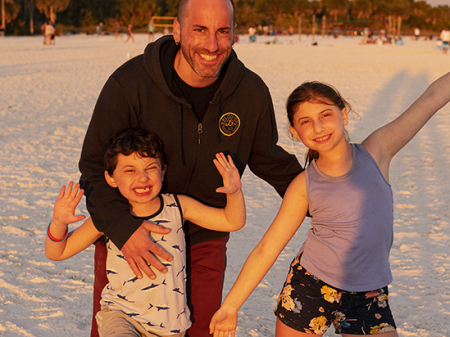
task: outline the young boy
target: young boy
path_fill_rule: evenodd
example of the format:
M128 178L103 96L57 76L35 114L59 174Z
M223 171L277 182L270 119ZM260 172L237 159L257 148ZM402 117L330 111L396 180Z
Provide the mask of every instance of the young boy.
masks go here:
M223 153L217 154L213 162L223 178L224 185L215 191L227 194L227 204L225 208L215 208L207 206L187 196L161 193L166 164L161 142L156 135L140 129L128 129L121 132L110 140L104 150L105 178L110 186L117 188L130 204L133 216L159 224L170 229L170 233L164 235L152 234L152 239L172 255L173 259L165 265L169 271L164 274L157 272L156 279L136 277L119 250L112 242L108 242L107 271L109 282L102 292L102 310L96 315L100 336L108 336L113 333L120 335L127 333L131 336L183 336L191 324L189 310L186 303L185 288L186 275L185 244L183 225L184 219L189 220L206 228L218 231L237 231L245 225L245 207L239 174L230 156L226 158ZM79 184L69 183L67 190L63 186L54 206L53 218L48 228L45 249L46 256L52 260L64 260L83 250L104 234L98 231L90 218L69 234L67 225L84 219L84 215L74 215L75 210L83 195L83 190L79 190Z

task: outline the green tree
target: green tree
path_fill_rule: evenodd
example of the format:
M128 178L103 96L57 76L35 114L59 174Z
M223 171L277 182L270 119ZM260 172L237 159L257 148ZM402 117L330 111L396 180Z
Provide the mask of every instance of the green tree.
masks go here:
M136 27L143 27L147 25L149 20L149 15L156 12L157 7L156 0L119 0L119 8L121 19L124 23L129 23Z
M2 7L1 20L0 27L5 28L7 24L11 23L18 15L20 11L20 6L17 4L12 0L2 0L2 4L1 2Z
M356 18L359 20L362 19L369 19L372 14L374 9L374 5L373 1L369 0L354 0L353 3L352 10L352 14L356 14Z
M328 13L333 17L334 21L338 21L338 15L341 14L347 13L347 12L349 8L349 0L323 0L323 3L326 7Z
M68 7L70 0L36 0L36 8L42 13L44 13L47 18L54 22L56 21L56 13L64 10Z

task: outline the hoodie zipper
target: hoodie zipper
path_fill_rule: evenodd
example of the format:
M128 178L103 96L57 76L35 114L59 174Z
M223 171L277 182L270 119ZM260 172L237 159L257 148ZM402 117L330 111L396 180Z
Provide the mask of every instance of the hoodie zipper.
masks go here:
M200 146L201 142L201 135L203 132L202 127L202 123L199 123L198 126L198 143Z

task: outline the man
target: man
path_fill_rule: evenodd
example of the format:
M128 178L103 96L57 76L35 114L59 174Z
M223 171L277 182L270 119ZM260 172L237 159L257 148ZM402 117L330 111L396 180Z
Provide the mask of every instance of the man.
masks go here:
M232 48L234 41L234 5L231 0L181 0L178 11L178 19L174 21L173 36L165 36L147 46L143 54L127 62L114 72L106 83L99 97L84 142L80 161L81 181L87 197L87 206L97 228L112 240L124 255L135 274L140 275L142 270L148 277L155 277L153 270L166 271L162 261L171 259L170 255L150 240L149 232L164 233L163 227L130 217L128 203L103 181L102 149L109 138L124 128L138 126L158 134L163 141L168 162L164 192L187 194L210 206L223 207L226 199L214 191L223 183L211 162L215 154L222 151L231 155L241 175L247 165L258 176L273 186L281 196L291 181L302 169L295 158L276 145L278 139L277 130L270 93L263 81L240 62ZM208 326L212 315L220 307L226 260L226 244L229 237L228 233L209 231L188 222L187 227L188 286L191 290L188 295L193 323L188 335L197 337L210 336ZM94 314L99 308L99 300L106 278L104 263L105 249L101 241L96 246L96 277L94 287ZM91 336L97 336L94 321Z

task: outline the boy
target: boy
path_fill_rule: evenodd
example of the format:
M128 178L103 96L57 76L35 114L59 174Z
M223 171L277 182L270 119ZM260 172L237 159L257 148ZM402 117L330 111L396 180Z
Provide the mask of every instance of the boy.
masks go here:
M156 135L140 129L128 129L121 132L110 140L104 150L105 179L110 186L118 189L130 204L132 216L169 227L166 235L152 234L152 239L172 254L172 260L165 265L169 271L165 274L159 273L156 279L151 279L146 276L138 279L129 267L120 251L112 242L108 242L107 272L109 282L102 292L102 310L96 315L100 336L108 336L113 332L120 335L126 333L132 336L183 336L191 324L189 310L186 303L185 288L186 273L184 232L182 226L184 220L190 220L209 229L220 231L237 231L245 225L245 207L239 174L230 156L226 158L223 153L217 154L213 162L223 178L224 185L215 191L227 194L227 204L224 209L209 207L187 196L161 193L166 164L161 142ZM84 219L84 215L74 215L75 210L84 192L71 182L67 189L63 186L55 203L53 218L48 228L45 248L46 256L52 260L63 260L75 255L97 240L104 233L98 232L90 218L78 228L69 234L67 228L68 224Z

